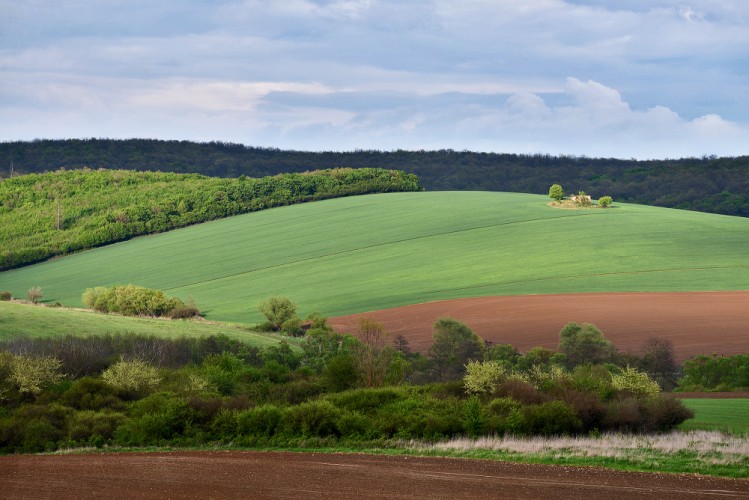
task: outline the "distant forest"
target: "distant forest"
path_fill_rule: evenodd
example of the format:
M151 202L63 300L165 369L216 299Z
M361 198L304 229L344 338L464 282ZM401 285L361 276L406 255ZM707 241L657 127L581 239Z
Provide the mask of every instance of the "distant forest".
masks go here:
M276 174L345 167L356 168L370 167L401 170L418 175L420 183L426 190L475 190L520 192L546 194L551 184L560 183L569 194L583 190L595 198L608 194L619 201L749 217L749 156L723 158L711 157L641 161L567 156L504 154L448 150L430 151L383 151L361 150L350 152L305 152L253 147L237 144L218 142L203 143L144 139L115 140L109 139L74 139L0 143L0 178L16 175L85 167L203 174L216 177L261 177Z

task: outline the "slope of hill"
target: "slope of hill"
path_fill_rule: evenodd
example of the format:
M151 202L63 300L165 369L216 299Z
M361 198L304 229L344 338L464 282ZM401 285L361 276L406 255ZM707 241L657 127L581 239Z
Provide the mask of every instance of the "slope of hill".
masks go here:
M582 190L597 196L610 195L620 201L749 217L749 156L730 158L708 157L643 161L565 156L505 154L447 150L431 151L389 151L318 152L288 151L217 142L203 143L146 139L71 139L67 140L39 140L31 142L0 142L0 176L9 177L12 164L16 174L85 167L172 171L223 177L259 177L281 173L344 167L371 167L403 170L418 175L422 186L428 190L471 190L546 193L551 183L560 183L571 192Z
M120 241L135 236L160 232L205 221L294 203L367 193L418 190L418 181L414 175L379 169L340 169L281 175L262 178L219 179L193 174L104 170L94 171L86 169L20 176L0 182L0 270L40 261L50 257Z
M548 198L535 195L477 192L423 192L371 195L277 208L197 225L154 236L143 237L0 274L0 288L22 297L30 287L41 286L46 300L79 305L81 293L88 287L132 283L162 290L186 300L190 295L209 318L241 322L261 321L257 305L271 295L287 295L299 304L302 315L316 310L331 316L452 298L500 295L617 291L745 290L749 281L749 219L617 203L610 209L560 210L545 205Z
M233 324L192 321L168 320L152 318L142 318L103 314L94 312L63 308L43 307L0 301L0 339L5 339L19 335L32 338L55 337L65 335L84 337L106 334L133 334L166 338L191 338L221 335L261 348L277 345L283 340L294 344L294 339L274 334L249 331L245 328Z

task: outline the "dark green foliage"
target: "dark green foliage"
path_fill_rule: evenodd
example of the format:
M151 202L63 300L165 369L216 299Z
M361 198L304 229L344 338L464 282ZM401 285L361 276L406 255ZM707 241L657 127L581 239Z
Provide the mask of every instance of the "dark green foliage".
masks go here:
M286 151L219 142L201 143L144 139L74 139L0 143L0 174L9 175L8 167L13 162L16 172L37 173L64 167L70 169L87 167L100 168L154 170L202 174L218 177L257 177L318 169L356 166L401 169L418 175L422 186L429 190L505 191L546 194L552 179L563 185L571 185L597 196L608 194L620 201L736 215L749 216L749 178L746 174L749 157L709 157L642 161L571 156L525 155L446 150L432 151L394 151L314 152ZM54 223L50 215L48 224Z
M266 437L271 437L276 434L284 416L283 409L273 405L263 405L243 412L238 413L236 417L237 425L237 432L241 435L248 435Z
M467 435L476 437L489 434L556 435L622 431L637 432L670 430L692 415L677 399L645 394L634 396L625 389L614 390L610 371L603 365L586 365L566 373L545 349L530 358L526 369L500 382L494 393L468 397L462 379L422 386L402 385L368 389L345 389L358 374L342 339L338 354L324 359L322 373L300 362L309 360L314 348L302 357L287 345L253 352L224 338L154 343L148 338L124 336L108 338L96 346L113 361L121 359L121 348L131 352L164 351L158 358L177 365L176 369L160 368L156 386L125 399L98 373L45 386L40 394L15 399L3 384L8 374L0 370L0 453L50 451L62 446L199 446L211 443L231 443L242 446L317 446L396 439L434 440ZM11 345L18 350L47 352L61 345L75 345L71 338L62 344L16 340ZM491 354L517 371L525 357L500 347Z
M470 360L481 360L483 356L484 342L464 324L451 318L442 318L435 323L433 336L434 342L430 349L429 354L434 363L435 380L441 381L461 378L465 371L465 366Z
M744 354L733 356L720 356L714 354L710 356L699 355L683 363L684 378L679 383L679 390L689 391L714 390L720 391L741 390L749 389L749 354Z
M368 193L419 190L416 176L400 172L375 169L343 169L298 173L259 178L221 179L198 175L117 170L75 170L20 176L0 182L0 270L18 267L55 256L104 245L141 235L161 232L205 221L301 202ZM63 186L62 206L63 222L59 230L56 224L56 195L59 186Z
M512 431L527 435L539 435L546 436L575 434L581 430L582 424L574 409L561 401L553 401L545 403L524 406L520 412L512 415L522 416L514 420L511 425Z
M612 361L616 352L613 344L605 338L602 332L594 325L589 323L585 323L581 326L573 322L567 324L560 332L559 351L566 356L565 363L570 368L588 363L593 364L597 364Z
M0 301L9 301L12 299L12 295L11 292L5 291L1 291L0 294Z
M340 431L337 425L337 421L341 416L341 410L328 401L322 400L320 401L311 401L287 408L283 416L282 426L284 435L291 437L317 437L340 436Z
M100 410L106 408L120 410L125 407L116 390L99 378L87 377L83 377L73 382L70 387L60 398L60 403L79 410Z

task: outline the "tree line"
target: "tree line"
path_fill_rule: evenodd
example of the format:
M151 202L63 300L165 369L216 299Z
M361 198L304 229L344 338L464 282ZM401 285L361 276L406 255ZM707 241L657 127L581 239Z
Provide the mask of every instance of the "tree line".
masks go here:
M317 169L340 168L378 168L397 169L418 175L422 186L428 190L475 190L521 192L545 194L550 183L570 185L595 196L608 195L619 201L749 217L749 156L688 158L656 160L634 160L577 156L525 155L446 150L430 151L392 151L360 150L348 152L305 152L253 147L223 142L164 141L147 139L72 139L0 143L0 176L7 177L21 173L37 173L55 170L61 167L70 169L83 167L196 173L216 177L257 177Z
M30 174L7 179L0 183L0 271L29 264L57 256L121 241L136 236L166 231L193 224L273 207L316 200L360 194L419 190L417 176L398 171L368 168L360 169L334 169L251 178L243 176L229 179L190 174L121 170L61 170L40 174Z

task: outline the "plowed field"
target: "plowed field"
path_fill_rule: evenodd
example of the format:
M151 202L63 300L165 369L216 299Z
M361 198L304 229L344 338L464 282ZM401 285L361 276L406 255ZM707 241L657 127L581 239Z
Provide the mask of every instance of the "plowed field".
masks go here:
M669 499L714 498L749 498L749 481L686 475L618 472L599 468L535 465L476 460L352 454L287 453L275 452L176 452L85 455L0 456L0 496L5 499L30 498L80 499L85 498L130 499L159 498L303 498L318 499L359 498L520 498L524 499L553 498L565 499L604 498L611 500L637 498Z
M432 326L439 317L450 317L463 322L484 339L496 343L508 343L523 351L538 346L553 348L557 347L559 332L567 322L593 323L623 352L637 352L648 337L664 337L672 340L676 357L678 362L697 354L732 355L749 352L749 291L721 291L723 292L649 293L598 293L489 297L433 302L364 313L383 322L391 336L401 334L408 340L413 350L426 352L432 344ZM330 323L339 331L354 332L359 315L331 318Z

